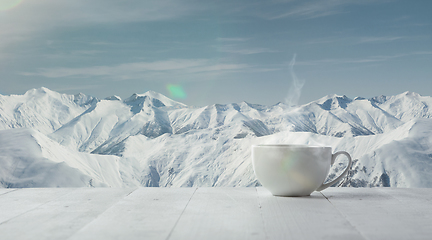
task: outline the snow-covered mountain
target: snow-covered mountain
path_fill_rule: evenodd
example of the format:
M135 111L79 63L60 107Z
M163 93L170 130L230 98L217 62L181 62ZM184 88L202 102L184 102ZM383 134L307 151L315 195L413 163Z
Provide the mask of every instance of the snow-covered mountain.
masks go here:
M135 94L124 100L116 96L99 99L82 94L72 95L60 94L45 88L30 90L23 95L0 96L0 187L109 186L114 187L149 186L169 187L194 186L254 186L259 184L252 171L250 155L252 144L272 143L329 145L336 150L346 150L355 158L349 181L344 182L344 186L357 186L432 187L432 98L409 92L390 97L382 96L369 99L359 98L351 99L345 96L330 95L305 105L293 107L280 103L272 106L266 106L248 103L216 104L199 108L187 106L154 92ZM337 175L346 164L342 157L332 169L331 176Z

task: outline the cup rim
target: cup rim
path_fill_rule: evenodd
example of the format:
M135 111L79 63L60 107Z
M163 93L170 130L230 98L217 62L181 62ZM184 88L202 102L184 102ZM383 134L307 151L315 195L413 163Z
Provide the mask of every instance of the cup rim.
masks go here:
M257 144L251 146L255 148L257 147L262 148L294 148L298 149L300 148L304 149L311 148L333 148L330 146L322 146L316 145L298 144Z

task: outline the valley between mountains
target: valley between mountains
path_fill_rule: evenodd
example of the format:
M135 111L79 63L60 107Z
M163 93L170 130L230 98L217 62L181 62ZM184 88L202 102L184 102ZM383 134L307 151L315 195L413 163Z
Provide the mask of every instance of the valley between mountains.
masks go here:
M124 100L116 96L100 99L83 94L69 95L43 88L29 90L23 95L0 95L0 187L133 187L137 186L156 187L239 187L260 185L253 173L251 162L251 145L264 143L325 145L333 147L333 151L345 150L352 155L354 162L348 178L342 185L356 187L390 186L395 187L432 187L432 98L409 92L393 96L380 96L368 99L359 97L352 99L345 96L330 95L301 106L291 106L281 103L271 106L247 103L217 104L201 107L188 106L151 91L141 94L135 94ZM335 177L343 170L348 161L341 156L332 167L330 177Z

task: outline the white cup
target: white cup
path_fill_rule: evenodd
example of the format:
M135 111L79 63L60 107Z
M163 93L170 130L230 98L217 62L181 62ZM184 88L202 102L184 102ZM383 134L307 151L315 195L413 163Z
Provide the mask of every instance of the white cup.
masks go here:
M304 145L254 145L252 148L252 161L255 174L260 183L275 196L308 196L314 191L321 191L338 182L347 174L351 166L352 162L351 156L347 152L341 151L332 154L332 148L328 147ZM349 163L347 167L341 175L329 183L324 183L329 171L335 160L341 154L347 156Z

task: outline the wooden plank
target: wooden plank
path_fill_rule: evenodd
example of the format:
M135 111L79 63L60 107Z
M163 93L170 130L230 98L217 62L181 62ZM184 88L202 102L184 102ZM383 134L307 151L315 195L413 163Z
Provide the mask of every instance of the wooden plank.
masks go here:
M59 195L65 191L69 191L69 194L56 198L18 216L0 224L1 240L30 239L66 239L91 221L108 208L134 190L128 189L82 188L75 191L67 189L29 189L26 194L22 194L21 199L31 199L27 201L32 201L40 196L52 191ZM19 190L18 193L24 190ZM21 204L16 205L21 207Z
M173 231L169 239L264 239L265 235L255 188L199 188L194 195Z
M409 201L414 198L407 198L403 201L398 200L404 198L399 194L400 190L396 190L391 194L383 192L383 189L375 188L371 189L367 188L331 188L322 192L335 207L365 236L370 239L430 239L432 232L430 217L420 213L413 208ZM423 201L416 209L428 208L428 204Z
M398 214L404 213L407 215L404 219L414 225L415 225L418 230L419 231L423 232L422 235L432 235L432 189L404 188L379 188L379 191L389 195L398 200L400 208Z
M9 192L18 190L19 189L11 188L0 188L0 196L4 194Z
M389 194L401 201L409 204L412 205L415 203L414 205L432 204L432 188L379 188L379 191L384 193Z
M339 212L320 192L313 192L309 197L278 197L272 196L270 192L263 187L257 188L260 202L264 228L268 239L354 239L365 239Z
M12 189L8 192L4 192L0 197L0 225L7 221L13 218L23 214L59 197L76 190L71 188L69 189L63 189L43 188L39 189L29 188L25 188L23 189Z
M131 240L136 239L166 239L184 210L189 201L197 188L140 188L120 201L74 235L70 239L84 240L87 239L125 239Z
M54 188L38 189L10 189L0 192L0 239L78 239L255 239L429 239L432 234L431 224L432 220L432 189L356 188L328 188L321 193L315 192L309 197L296 198L274 197L265 188L253 188L171 188L140 188L134 191L130 189L85 188L81 189Z

